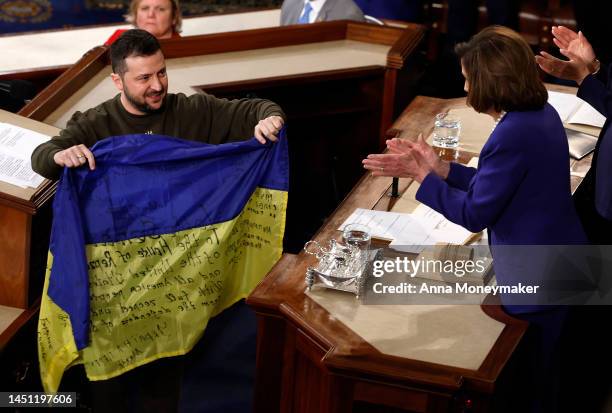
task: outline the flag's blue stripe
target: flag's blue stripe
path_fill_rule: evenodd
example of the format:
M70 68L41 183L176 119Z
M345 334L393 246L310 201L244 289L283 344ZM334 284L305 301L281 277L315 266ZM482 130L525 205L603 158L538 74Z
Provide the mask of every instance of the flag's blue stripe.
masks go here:
M96 161L96 170L91 172L84 168L74 171L84 225L85 243L110 242L144 236L179 231L230 220L238 215L257 186L288 191L287 159L286 138L282 138L275 144L262 145L254 139L244 142L216 145L211 145L155 135L131 135L105 139L94 146L93 151Z
M89 326L89 288L85 244L111 242L143 236L170 233L231 220L241 212L252 193L258 187L288 191L288 153L284 129L278 143L262 145L254 139L244 142L219 145L210 145L155 135L133 135L108 138L97 143L92 149L96 162L96 169L92 171L85 167L65 169L59 183L54 203L54 218L50 248L54 258L50 276L48 294L54 302L69 314L77 349L87 347Z

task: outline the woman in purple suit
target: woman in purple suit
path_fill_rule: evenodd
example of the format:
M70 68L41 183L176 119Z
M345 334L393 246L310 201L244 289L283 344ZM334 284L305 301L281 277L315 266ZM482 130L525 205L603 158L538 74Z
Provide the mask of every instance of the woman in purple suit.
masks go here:
M421 184L416 199L433 208L450 220L474 232L489 229L491 245L551 245L584 243L586 239L571 200L569 169L569 153L566 135L557 112L547 102L547 91L539 78L537 65L529 47L519 34L505 27L491 26L474 36L469 42L457 45L456 50L461 60L468 103L478 112L488 114L497 122L480 154L478 169L439 159L434 151L421 137L415 142L398 139L386 141L391 153L370 155L362 164L375 175L413 178Z
M373 175L412 178L421 184L415 198L472 232L488 230L498 285L515 285L520 266L527 257L513 256L511 246L566 245L585 244L587 240L571 199L568 143L562 123L557 113L547 102L547 92L539 77L537 65L530 47L519 34L505 27L491 26L474 36L469 42L457 45L456 51L460 58L468 104L478 112L490 115L495 121L495 125L480 154L477 169L439 159L433 149L420 136L415 143L398 139L387 141L388 154L371 154L362 163ZM531 411L554 411L554 372L556 351L566 313L563 307L528 305L516 306L502 296L502 301L507 312L530 322L534 341L534 368L538 381L546 383L548 388L540 388ZM531 246L523 251L543 251Z

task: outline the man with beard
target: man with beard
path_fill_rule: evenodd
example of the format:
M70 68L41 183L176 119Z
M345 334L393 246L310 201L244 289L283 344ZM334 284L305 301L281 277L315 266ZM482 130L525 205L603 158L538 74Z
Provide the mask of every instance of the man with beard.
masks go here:
M164 56L156 38L144 30L128 30L111 46L110 55L113 72L111 78L120 93L112 99L82 113L77 111L59 135L36 148L32 155L32 168L41 175L50 179L57 179L63 167L79 167L88 164L90 169L95 169L95 158L89 149L98 141L107 137L134 134L156 134L215 144L245 140L254 136L263 144L267 139L274 141L284 122L284 115L280 107L269 101L257 99L226 100L203 94L186 95L167 93L168 81Z
M96 142L108 137L135 134L156 134L215 144L248 139L253 136L263 144L267 140L275 141L284 122L282 109L272 102L259 99L226 100L203 94L186 95L167 93L168 81L164 56L158 41L154 36L143 30L128 30L109 48L113 72L110 76L120 93L112 99L82 113L75 113L64 129L49 141L36 148L32 155L32 166L35 171L49 179L58 179L63 167L73 168L87 165L92 170L96 168L95 159L90 149ZM169 412L177 411L184 360L183 356L157 360L116 377L92 382L91 388L94 411L126 412L131 410ZM84 372L74 372L77 382Z

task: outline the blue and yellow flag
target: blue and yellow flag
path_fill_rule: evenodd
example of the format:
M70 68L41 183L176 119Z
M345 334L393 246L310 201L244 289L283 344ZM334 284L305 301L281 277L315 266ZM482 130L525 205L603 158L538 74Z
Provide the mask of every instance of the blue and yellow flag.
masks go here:
M209 319L248 295L281 256L288 190L288 159L286 139L283 132L277 143L263 145L255 140L221 145L211 145L154 135L133 135L108 138L97 143L92 150L96 159L96 169L91 171L86 168L65 169L59 183L53 207L54 214L49 257L38 330L38 346L42 383L47 392L57 391L63 372L72 364L83 363L90 381L108 379L156 359L188 353L202 335Z

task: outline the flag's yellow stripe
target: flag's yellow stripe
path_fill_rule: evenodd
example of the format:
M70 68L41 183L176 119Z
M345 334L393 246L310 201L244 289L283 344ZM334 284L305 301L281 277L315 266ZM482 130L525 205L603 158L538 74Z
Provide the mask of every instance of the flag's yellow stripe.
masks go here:
M76 351L68 316L47 297L48 274L46 279L39 326L39 350L42 380L46 391L56 391L64 371L70 364L83 363L90 380L101 380L111 378L156 359L188 353L201 337L209 319L248 295L279 258L282 252L282 237L284 233L287 193L283 191L257 188L240 215L231 221L168 234L86 246L89 271L91 316L90 345L80 352Z

